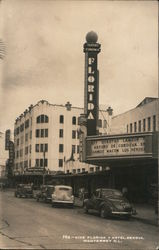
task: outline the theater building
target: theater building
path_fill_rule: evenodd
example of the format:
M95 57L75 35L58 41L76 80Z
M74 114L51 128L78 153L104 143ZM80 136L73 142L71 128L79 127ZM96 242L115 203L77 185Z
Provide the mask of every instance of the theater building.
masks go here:
M73 154L74 159L78 160L79 156L79 132L78 118L83 111L83 109L78 107L73 107L69 102L64 105L55 105L41 99L36 105L32 105L21 114L16 120L14 126L15 161L14 172L23 173L27 168L41 167L45 166L48 170L53 171L65 171L65 163L71 156ZM103 110L100 112L99 119L99 131L101 134L105 133L109 133L109 127L108 121L110 121L109 112Z
M112 117L111 129L111 133L114 134L119 134L126 133L130 134L133 133L148 132L152 132L159 131L158 127L159 121L158 122L159 117L158 110L159 100L158 98L146 97L146 98L134 108L116 116Z
M127 187L129 191L129 199L136 202L148 202L151 198L151 185L158 183L158 130L159 132L158 123L158 98L154 98L146 97L137 107L122 114L112 117L111 124L111 134L104 136L86 136L86 162L90 164L94 164L102 167L103 171L105 172L105 176L102 176L102 185L115 188L122 190L123 187ZM95 184L97 187L101 185L101 181L99 182L97 177Z

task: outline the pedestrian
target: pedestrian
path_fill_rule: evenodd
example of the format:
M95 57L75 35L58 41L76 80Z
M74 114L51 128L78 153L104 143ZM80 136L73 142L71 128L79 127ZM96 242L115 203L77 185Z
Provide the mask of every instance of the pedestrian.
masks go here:
M127 187L123 187L122 190L123 196L126 198L128 198L128 188Z

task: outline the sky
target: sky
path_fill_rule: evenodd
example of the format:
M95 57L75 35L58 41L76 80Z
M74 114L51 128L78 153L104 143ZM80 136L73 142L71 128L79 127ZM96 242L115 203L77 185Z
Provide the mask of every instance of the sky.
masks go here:
M0 0L0 38L5 44L6 49L5 58L0 61L0 131L4 132L7 129L13 129L15 120L25 109L43 99L48 101L53 104L64 104L68 101L72 102L72 106L84 107L84 60L83 45L85 42L85 37L88 32L94 30L98 35L98 41L101 45L101 51L98 57L98 68L100 72L99 89L99 101L100 105L112 106L115 115L136 107L146 96L157 97L158 90L158 1L94 1L67 0L63 1L49 0Z

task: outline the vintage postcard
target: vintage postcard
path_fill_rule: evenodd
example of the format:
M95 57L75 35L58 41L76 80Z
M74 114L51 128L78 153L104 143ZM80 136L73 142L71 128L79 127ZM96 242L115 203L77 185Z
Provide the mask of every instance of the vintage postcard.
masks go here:
M0 249L134 249L159 250L158 179L158 133L159 129L158 90L158 1L66 0L0 0Z

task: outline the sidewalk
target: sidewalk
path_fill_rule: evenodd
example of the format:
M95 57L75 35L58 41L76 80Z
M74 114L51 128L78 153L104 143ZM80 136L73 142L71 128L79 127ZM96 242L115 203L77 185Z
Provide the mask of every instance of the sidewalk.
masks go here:
M138 220L143 222L144 223L153 225L157 225L157 214L155 212L154 206L153 206L149 204L134 204L135 207L137 212L137 213L138 214L133 217Z
M154 206L153 206L149 204L134 204L134 206L137 212L137 214L133 216L133 218L146 224L155 225L157 225L157 214L155 213ZM75 198L75 206L77 207L81 207L81 209L83 205L83 201L76 197Z

